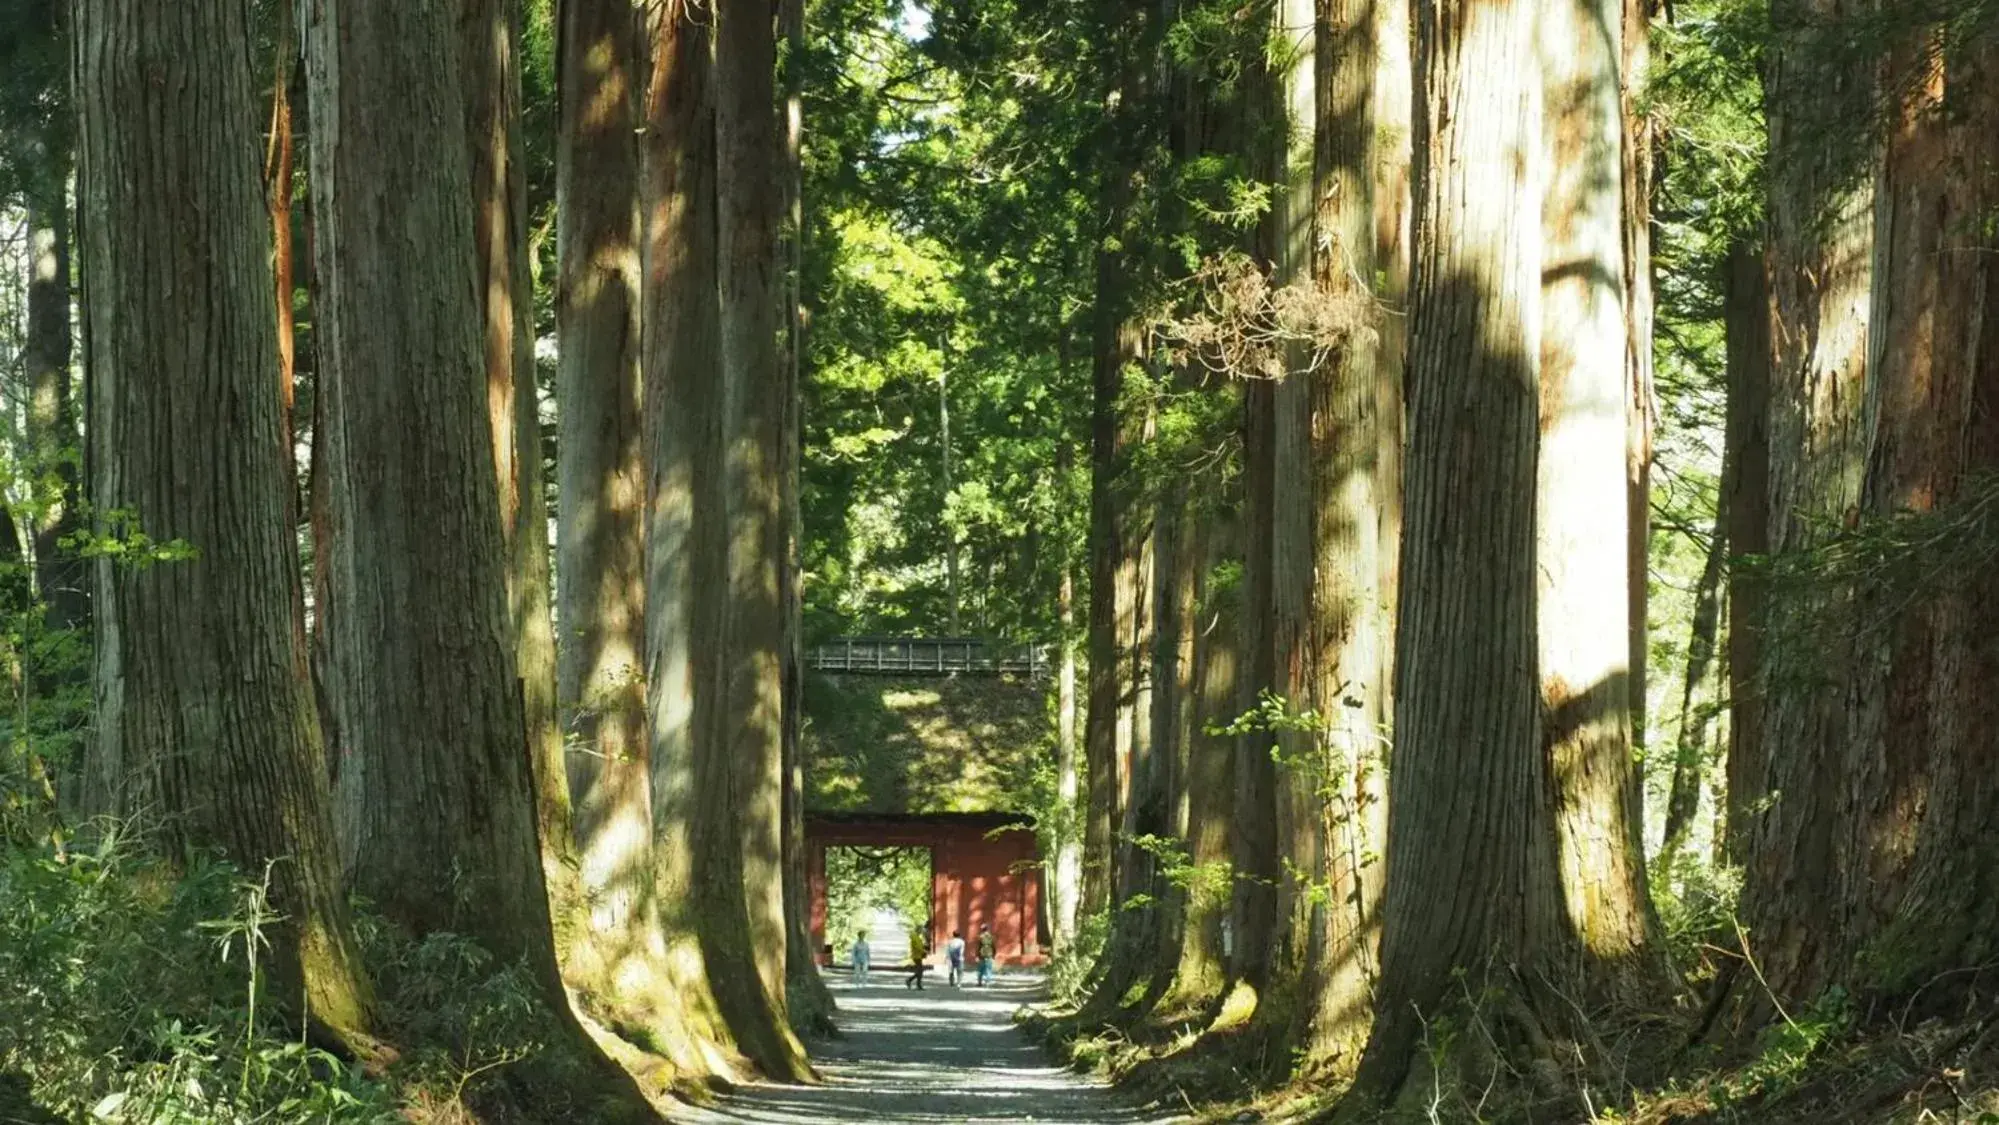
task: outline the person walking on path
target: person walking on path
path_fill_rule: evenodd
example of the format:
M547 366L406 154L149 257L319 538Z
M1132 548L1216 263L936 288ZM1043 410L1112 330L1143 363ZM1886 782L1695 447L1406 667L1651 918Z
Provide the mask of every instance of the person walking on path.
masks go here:
M853 982L856 986L864 987L868 984L871 965L871 951L865 931L859 931L853 945L851 954Z
M996 949L996 939L989 926L981 927L977 942L976 949L978 960L978 986L987 987L992 983L994 960Z
M909 937L909 952L912 972L905 982L905 987L923 990L923 975L926 969L925 959L929 951L928 943L922 930L911 930Z
M954 931L946 947L949 984L956 988L961 985L966 946L961 931Z

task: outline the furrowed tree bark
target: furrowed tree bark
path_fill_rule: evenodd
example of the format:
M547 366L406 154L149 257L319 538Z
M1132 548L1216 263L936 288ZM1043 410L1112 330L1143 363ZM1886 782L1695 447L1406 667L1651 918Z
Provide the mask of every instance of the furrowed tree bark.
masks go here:
M728 783L705 744L719 738L725 565L724 504L717 464L722 456L722 395L717 267L712 11L677 3L648 8L646 30L650 56L640 151L642 264L642 438L647 466L645 538L645 677L656 911L665 947L665 965L691 1039L720 1071L735 1048L717 1003L699 936L707 892L697 876L697 846L711 826L704 809Z
M717 231L723 390L723 467L727 501L727 612L722 723L728 737L696 750L719 758L717 775L729 777L725 800L708 812L724 816L697 843L697 861L715 872L701 916L703 947L721 1008L739 1043L769 1074L798 1079L809 1074L802 1047L787 1023L786 987L787 937L783 871L783 563L788 541L783 496L784 427L788 386L778 341L783 324L780 245L782 152L775 81L776 50L770 12L751 0L720 0L716 14Z
M787 1001L793 1025L808 1032L832 1032L835 1002L818 969L818 950L812 937L805 832L806 761L803 747L805 638L803 617L802 398L806 354L804 290L803 68L806 45L804 0L780 0L778 16L784 41L782 68L784 103L784 368L787 381L782 478L786 542L782 583L786 637L784 649L784 868L787 933Z
M1129 699L1133 691L1127 629L1132 620L1130 559L1133 555L1125 511L1129 502L1125 472L1131 436L1123 400L1126 365L1138 362L1143 341L1130 316L1133 282L1131 261L1121 247L1099 246L1096 257L1096 289L1092 341L1093 379L1090 544L1091 558L1087 701L1084 740L1088 772L1088 810L1084 835L1082 912L1093 919L1112 905L1117 882L1115 832L1123 824L1131 738ZM1104 171L1100 221L1107 233L1122 231L1129 218L1134 170L1115 163Z
M1542 7L1540 28L1545 184L1542 206L1540 422L1537 498L1538 622L1541 732L1554 792L1560 875L1569 926L1582 954L1583 981L1595 994L1640 996L1663 979L1646 877L1633 741L1643 684L1634 677L1632 634L1601 627L1635 612L1633 552L1644 533L1631 528L1633 478L1618 471L1630 467L1632 403L1621 138L1625 125L1619 94L1621 0L1560 0Z
M1314 706L1325 722L1313 786L1319 792L1325 896L1305 1036L1308 1063L1350 1076L1365 1045L1377 968L1381 882L1380 854L1385 832L1386 678L1391 621L1380 593L1387 572L1381 557L1385 500L1380 472L1384 438L1377 334L1372 320L1378 267L1374 161L1394 154L1393 141L1384 146L1376 125L1376 88L1383 69L1379 17L1366 0L1328 0L1317 10L1314 187L1315 223L1309 274L1319 298L1355 317L1312 380L1313 589L1311 651Z
M1238 714L1236 677L1240 587L1219 582L1217 571L1235 545L1233 514L1201 513L1189 549L1199 555L1193 618L1186 624L1193 643L1189 685L1185 791L1188 804L1184 840L1198 875L1188 897L1171 994L1165 1003L1177 1008L1203 1006L1221 998L1229 969L1223 933L1232 904L1228 885L1214 883L1207 873L1224 869L1231 861L1231 837L1236 773L1234 737L1208 731L1231 724Z
M1311 442L1318 385L1329 378L1311 341L1285 341L1281 375L1271 393L1272 444L1270 578L1272 688L1290 716L1323 715L1324 685L1318 678L1316 609L1348 593L1338 578L1318 573L1319 487ZM1319 795L1328 732L1309 728L1280 728L1275 734L1277 761L1273 776L1274 839L1279 868L1268 976L1255 1019L1275 1045L1266 1056L1288 1066L1291 1045L1302 1042L1320 980L1314 954L1322 950L1328 921L1312 890L1326 876L1325 817ZM1316 235L1317 23L1312 0L1285 0L1275 11L1273 33L1283 45L1280 67L1273 75L1276 118L1284 124L1278 181L1271 215L1272 285L1308 292L1313 282L1313 246Z
M1654 290L1652 202L1655 142L1652 124L1639 101L1649 79L1651 22L1659 0L1618 0L1613 11L1592 0L1590 31L1617 28L1619 111L1623 208L1622 247L1627 409L1628 567L1630 709L1631 739L1641 755L1646 751L1649 638L1650 486L1657 414L1653 374ZM1643 770L1627 770L1632 792L1628 800L1634 818L1643 827Z
M1761 578L1739 563L1741 559L1766 554L1769 541L1769 398L1771 363L1769 288L1762 242L1739 237L1729 246L1724 287L1724 315L1727 383L1723 471L1729 552L1727 668L1729 724L1722 837L1717 851L1739 865L1748 855L1748 834L1766 767L1763 749L1763 704L1760 672L1765 605Z
M644 1026L654 1048L684 1074L716 1073L720 1052L674 968L661 917L675 907L658 899L645 667L647 462L642 404L638 114L645 84L640 36L643 14L630 0L570 0L561 9L561 109L557 157L559 279L556 310L559 339L558 606L558 703L567 740L579 875L588 930L567 949L564 966L587 1006L626 1026Z
M1418 0L1415 62L1415 214L1408 388L1409 433L1394 697L1396 745L1390 780L1381 976L1371 1033L1356 1079L1356 1112L1393 1099L1413 1063L1422 1028L1448 1001L1460 968L1479 982L1498 964L1530 965L1560 944L1561 903L1538 709L1534 500L1540 352L1540 75L1519 62L1535 55L1536 5L1515 1Z
M1388 322L1379 332L1375 358L1377 424L1376 497L1378 516L1379 611L1383 616L1379 719L1383 723L1384 751L1392 748L1394 662L1402 523L1405 428L1405 369L1409 339L1402 320L1408 309L1411 237L1411 103L1410 14L1408 0L1378 0L1373 7L1376 80L1371 112L1374 128L1372 152L1376 297Z
M1773 497L1788 484L1811 500L1826 498L1829 470L1839 468L1847 525L1865 532L1880 520L1931 516L1950 529L1928 543L1832 576L1851 585L1830 595L1779 588L1768 649L1768 810L1757 827L1745 891L1765 976L1781 1004L1805 1004L1834 984L1904 1011L1961 1012L1992 965L1994 908L1995 706L1987 686L1999 668L1985 640L1994 623L1994 584L1983 565L1936 577L1928 551L1948 551L1954 521L1990 502L1988 475L1999 462L1999 358L1990 327L1999 310L1993 287L1999 242L1984 219L1999 202L1994 132L1999 126L1999 50L1984 42L1936 53L1926 28L1891 46L1879 74L1890 105L1872 193L1872 239L1834 244L1865 256L1857 271L1871 283L1871 306L1841 319L1865 319L1865 351L1848 361L1865 397L1829 454L1853 454L1830 463L1816 456L1826 420L1850 417L1821 406L1816 387L1773 386L1773 416L1805 412L1807 423L1788 434L1773 421ZM1811 670L1844 675L1843 690L1809 696L1778 672L1816 650L1841 660ZM1786 278L1772 274L1781 313ZM1834 333L1821 304L1821 342ZM1827 927L1806 932L1801 918ZM1803 438L1801 454L1784 439Z
M449 12L431 5L384 6L328 0L311 11L308 35L317 278L316 309L330 526L328 644L340 691L332 706L343 738L336 807L350 883L392 920L419 936L448 930L473 937L501 961L522 963L547 1004L552 1042L581 1064L571 1085L533 1092L611 1121L657 1119L631 1078L603 1056L573 1015L564 992L538 835L535 773L518 664L518 623L509 606L509 554L496 474L487 324L480 296L484 267L475 222L461 50Z
M1999 583L1982 564L1936 591L1918 588L1916 605L1886 589L1869 590L1860 618L1871 659L1858 668L1853 761L1840 781L1861 799L1843 826L1851 853L1839 891L1849 944L1846 970L1865 997L1895 1000L1922 1014L1961 1014L1989 986L1999 930L1999 776L1999 702L1990 691L1999 669L1990 641L1999 618ZM1991 222L1999 197L1999 49L1982 39L1933 56L1928 42L1909 42L1889 57L1890 74L1905 78L1890 122L1877 200L1868 472L1862 499L1864 520L1908 513L1966 513L1991 502L1991 475L1999 466L1999 243Z
M301 597L291 508L292 468L284 445L270 266L259 179L251 30L247 5L130 5L90 0L73 6L88 315L92 342L92 497L103 534L121 537L141 529L159 544L185 543L188 554L175 559L101 557L97 569L97 739L92 765L107 813L161 815L169 854L215 847L266 887L279 920L268 927L282 1004L303 996L306 1016L351 1045L368 1030L371 1001L342 894L315 707L294 606Z
M1817 28L1857 12L1841 0L1790 0L1771 13L1779 29L1766 80L1766 108L1774 173L1768 186L1770 343L1768 549L1775 557L1811 549L1857 517L1865 455L1863 410L1868 364L1872 190L1848 190L1836 147L1810 139L1836 105L1863 116L1876 97L1871 64L1836 73L1814 58ZM1761 774L1730 778L1743 789L1730 798L1746 811L1742 915L1761 974L1780 998L1817 993L1837 955L1839 794L1847 787L1840 748L1850 738L1844 703L1836 689L1852 668L1853 646L1841 630L1816 630L1814 623L1852 614L1850 592L1828 582L1767 587L1760 668L1763 748ZM1738 974L1738 990L1746 1002L1733 1013L1736 1031L1760 1023L1769 1010L1760 985Z
M1164 834L1180 852L1179 862L1192 862L1190 773L1197 718L1196 648L1200 591L1207 560L1207 528L1204 518L1207 505L1196 503L1201 491L1196 483L1174 484L1155 514L1155 579L1157 615L1154 638L1152 715L1162 809L1158 819ZM1155 872L1155 893L1162 904L1150 966L1155 1003L1174 987L1195 887L1165 871ZM1182 386L1199 386L1190 370L1182 374Z
M477 247L485 365L498 501L507 558L507 591L532 769L539 843L562 955L580 938L581 890L576 881L571 807L556 700L557 659L551 612L551 576L537 380L532 345L532 291L527 254L527 208L521 113L520 15L517 0L463 0L459 21L465 135L469 144L472 213Z
M457 61L438 66L436 53L451 56L449 25L439 12L421 8L372 11L337 3L325 7L312 26L315 197L320 265L320 342L324 368L332 508L330 637L345 689L336 704L345 738L340 775L346 847L354 883L391 917L418 932L467 929L503 955L549 960L547 903L539 867L519 688L513 658L486 392L474 238ZM396 221L426 232L423 239L386 237Z
M630 0L564 0L560 32L562 90L557 159L557 221L560 273L557 290L558 510L558 694L562 730L571 742L567 762L582 880L589 898L593 931L611 942L635 932L652 913L652 822L648 765L644 663L646 458L642 438L637 103L642 87L639 11Z
M1179 630L1183 617L1179 581L1185 533L1180 513L1187 499L1185 486L1174 488L1157 508L1137 494L1138 482L1126 479L1118 490L1124 503L1121 526L1135 546L1120 559L1116 590L1118 659L1128 685L1118 721L1130 746L1129 784L1124 790L1110 938L1100 964L1100 977L1083 1019L1124 1023L1144 1018L1171 982L1172 962L1166 955L1181 907L1182 891L1163 875L1160 848L1178 845L1175 752L1179 690Z

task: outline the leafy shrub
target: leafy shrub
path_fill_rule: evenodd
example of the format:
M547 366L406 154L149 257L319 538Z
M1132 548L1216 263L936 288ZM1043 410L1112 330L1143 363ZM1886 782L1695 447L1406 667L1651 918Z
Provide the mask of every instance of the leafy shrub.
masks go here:
M176 867L146 856L115 834L107 834L94 851L63 853L50 844L0 849L0 1072L24 1079L37 1103L63 1118L167 1125L310 1120L337 1125L394 1121L394 1107L387 1091L341 1061L289 1034L255 992L268 985L254 959L265 920L261 886L225 864L199 855Z
M319 1125L468 1120L472 1105L528 1110L536 1120L590 1119L582 1107L550 1103L587 1084L579 1080L584 1061L549 1045L558 1025L523 967L499 963L475 941L447 932L415 940L363 909L357 914L364 955L376 983L381 1030L403 1053L385 1075L375 1076L304 1041L280 1015L262 966L264 925L272 921L261 884L216 858L196 855L177 865L155 857L128 838L108 833L92 851L63 852L57 844L0 846L0 1088L0 1104L23 1083L35 1104L61 1119L157 1125L233 1125L251 1122L312 1122Z

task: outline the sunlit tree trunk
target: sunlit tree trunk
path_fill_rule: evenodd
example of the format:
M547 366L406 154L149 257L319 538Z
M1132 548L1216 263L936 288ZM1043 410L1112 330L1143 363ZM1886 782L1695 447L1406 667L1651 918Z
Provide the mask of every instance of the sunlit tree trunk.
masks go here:
M669 943L659 918L673 908L657 898L647 705L645 548L646 456L642 430L638 111L645 80L641 59L642 12L628 0L574 0L562 6L562 112L556 151L560 272L556 313L561 355L558 371L558 619L564 623L558 646L558 698L569 754L578 867L588 930L567 946L564 968L587 1005L627 1025L644 1026L652 1047L686 1073L717 1070L709 1053L717 1050L669 963Z
M721 730L727 736L695 750L721 759L714 779L729 778L714 809L725 817L697 841L696 856L711 894L701 916L703 946L718 999L739 1043L770 1073L790 1077L805 1074L804 1051L787 1024L785 997L787 946L783 869L783 575L787 536L782 480L788 391L779 338L784 322L780 245L782 152L775 79L776 49L769 9L746 0L721 0L716 15L717 254L723 388L722 465L727 503L726 616Z
M1623 214L1622 243L1627 411L1628 667L1632 688L1630 714L1632 737L1641 755L1645 751L1649 640L1649 604L1651 480L1656 414L1653 369L1654 310L1652 197L1654 182L1654 129L1642 103L1650 68L1650 23L1660 0L1617 0L1614 9L1594 0L1584 18L1591 37L1586 49L1595 60L1604 29L1616 28L1618 40L1612 66L1618 74ZM1628 770L1632 814L1642 826L1643 770Z
M551 613L551 573L537 383L532 347L532 291L527 254L527 211L521 113L520 14L518 0L465 0L458 22L465 133L469 146L472 210L477 248L485 366L498 502L507 556L507 590L532 768L538 834L561 946L567 949L578 910L569 792L556 701L556 654Z
M558 616L564 624L558 648L558 694L562 728L571 742L568 766L583 881L590 896L594 929L609 936L651 911L651 817L644 699L644 453L641 436L637 98L641 92L639 11L630 0L567 0L562 9L563 80L557 159L557 220L560 275L557 288L558 374Z
M1540 355L1540 423L1537 502L1538 623L1541 729L1555 801L1561 881L1567 916L1595 987L1643 987L1647 960L1656 956L1639 816L1632 713L1643 687L1634 677L1629 631L1602 627L1632 613L1631 516L1629 464L1631 403L1621 162L1620 7L1615 0L1558 0L1541 8L1539 39L1544 108Z
M1850 762L1836 783L1856 800L1842 827L1849 852L1838 893L1848 947L1832 975L1845 971L1864 994L1906 1000L1905 1010L1954 1015L1979 1002L1978 976L1963 970L1991 964L1999 927L1999 755L1999 660L1990 641L1999 625L1999 583L1987 565L1977 565L1915 608L1889 588L1863 591L1859 621L1867 660L1859 664L1849 706L1855 713ZM1861 519L1927 512L1969 514L1991 502L1992 474L1999 469L1999 235L1991 219L1999 209L1999 48L1986 38L1935 54L1929 36L1900 46L1889 58L1890 88L1897 90L1876 194L1875 295L1870 344L1869 445Z
M722 395L716 260L712 12L681 4L650 7L646 27L649 57L640 152L643 301L641 343L643 457L647 466L644 570L645 678L653 843L653 883L666 968L691 1039L712 1053L731 1048L699 939L706 893L697 877L697 846L715 819L707 806L728 782L714 776L720 755L700 753L704 741L718 739L724 556L720 478Z
M1371 112L1374 130L1372 153L1376 296L1383 314L1391 318L1406 315L1409 296L1411 237L1411 108L1410 9L1407 0L1380 0L1373 6L1376 77ZM1381 635L1381 698L1378 716L1386 748L1392 746L1394 655L1402 530L1405 372L1409 336L1392 322L1380 331L1374 359L1377 456L1375 468L1378 523L1379 606L1385 620Z
M1388 639L1394 625L1381 591L1389 575L1382 559L1383 512L1396 502L1381 471L1384 449L1398 460L1399 416L1382 410L1383 384L1375 324L1349 325L1312 379L1313 594L1310 669L1314 707L1325 723L1311 784L1319 793L1325 899L1304 1043L1311 1061L1350 1074L1365 1043L1377 966L1385 805ZM1312 279L1318 299L1374 317L1381 269L1374 164L1399 162L1400 137L1384 136L1376 120L1377 93L1385 69L1403 69L1382 46L1383 19L1370 3L1329 0L1317 10ZM1381 92L1390 101L1403 97L1392 89ZM1391 418L1398 421L1393 434L1383 433Z
M1381 967L1373 1027L1357 1080L1362 1096L1385 1101L1401 1088L1425 1025L1452 996L1458 969L1483 983L1488 967L1551 955L1560 944L1560 895L1539 719L1536 638L1535 496L1540 346L1540 78L1520 60L1534 58L1537 5L1516 1L1419 0L1416 21L1414 245L1408 369L1408 449L1394 694L1396 742L1390 782Z
M1319 711L1325 685L1317 680L1316 610L1323 605L1336 612L1350 607L1345 567L1337 577L1319 574L1318 537L1321 493L1311 438L1322 384L1331 378L1312 341L1290 341L1283 347L1283 375L1272 391L1272 458L1269 592L1273 688L1292 716ZM1307 727L1278 731L1273 797L1275 845L1280 868L1268 980L1256 1016L1284 1046L1297 1042L1312 1013L1312 995L1320 980L1314 954L1322 950L1328 919L1312 890L1325 876L1325 814L1319 794L1327 731ZM1273 74L1275 111L1284 131L1277 188L1271 215L1272 284L1304 291L1313 285L1313 246L1316 233L1317 23L1313 0L1286 0L1275 9L1273 34L1282 43L1281 68Z
M1183 726L1186 812L1183 839L1196 873L1181 929L1172 996L1182 1006L1206 1003L1221 994L1228 971L1223 929L1231 908L1229 886L1212 878L1231 861L1231 821L1234 807L1236 738L1211 731L1228 726L1238 716L1236 677L1239 588L1219 581L1218 570L1236 546L1231 515L1201 511L1187 547L1197 568L1191 617L1182 628L1191 640Z
M1077 681L1073 567L1065 562L1059 584L1058 603L1060 630L1057 691L1057 801L1064 817L1050 882L1053 909L1052 934L1057 950L1068 950L1076 937L1081 891L1083 857L1080 824L1071 822L1078 811Z
M303 996L307 1014L337 1034L366 1031L369 1001L340 883L317 718L294 606L301 596L291 511L292 469L284 444L268 238L260 192L251 30L247 5L145 5L90 0L74 5L75 85L79 112L92 397L92 496L101 534L124 536L141 530L157 544L186 546L175 558L97 562L97 737L93 766L108 813L158 819L169 850L218 848L268 891L277 918L263 930L275 957L280 1004Z

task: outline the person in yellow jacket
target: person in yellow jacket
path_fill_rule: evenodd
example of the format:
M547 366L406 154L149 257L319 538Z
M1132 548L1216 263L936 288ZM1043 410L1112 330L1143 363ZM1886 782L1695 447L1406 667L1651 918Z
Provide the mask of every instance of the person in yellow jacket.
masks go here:
M929 945L924 930L912 929L909 935L909 949L912 971L904 986L923 991L923 975L927 968L925 960L929 951Z

